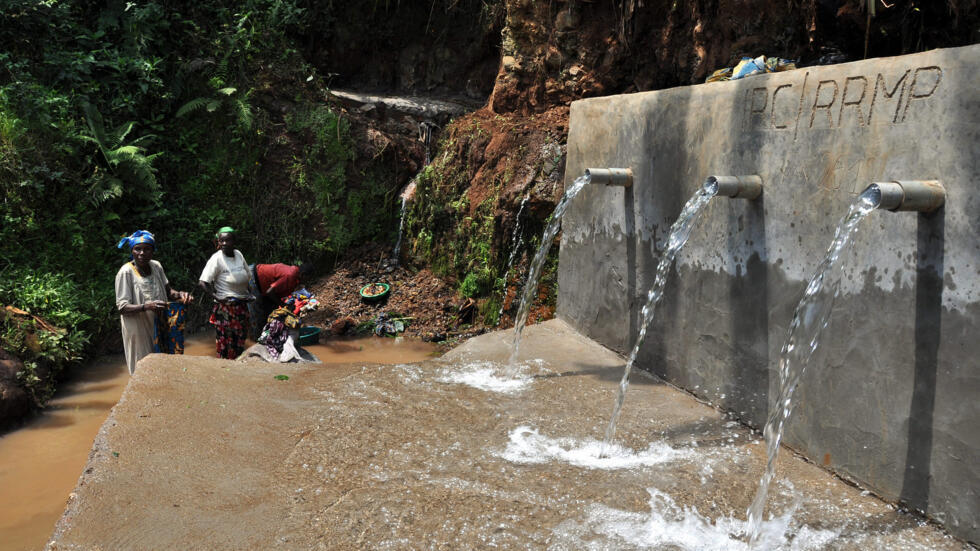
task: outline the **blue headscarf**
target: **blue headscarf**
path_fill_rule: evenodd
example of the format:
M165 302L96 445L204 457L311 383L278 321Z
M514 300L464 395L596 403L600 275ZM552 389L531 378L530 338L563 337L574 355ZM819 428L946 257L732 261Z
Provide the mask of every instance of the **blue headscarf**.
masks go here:
M144 230L139 230L127 237L123 237L116 247L121 249L124 245L128 245L131 250L135 245L147 243L153 245L155 248L155 240L153 234Z

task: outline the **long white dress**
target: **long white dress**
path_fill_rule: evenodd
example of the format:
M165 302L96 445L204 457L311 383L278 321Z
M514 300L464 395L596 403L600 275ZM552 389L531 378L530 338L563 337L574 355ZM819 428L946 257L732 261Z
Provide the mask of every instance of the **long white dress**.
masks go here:
M115 283L116 305L120 310L128 304L139 305L156 300L167 301L166 288L168 281L162 266L157 260L150 260L151 273L147 276L141 276L132 261L123 265L116 274ZM121 314L121 328L126 360L130 374L134 373L138 361L153 351L154 319L156 314L152 311L146 311L129 314Z

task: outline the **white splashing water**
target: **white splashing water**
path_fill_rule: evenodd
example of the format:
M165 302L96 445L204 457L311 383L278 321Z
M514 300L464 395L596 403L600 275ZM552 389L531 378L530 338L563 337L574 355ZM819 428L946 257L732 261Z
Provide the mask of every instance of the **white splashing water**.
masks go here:
M854 200L837 227L834 239L813 277L809 281L803 297L796 307L787 340L782 349L778 367L780 390L764 429L768 456L766 472L762 476L758 490L747 513L750 526L750 541L754 548L760 548L757 544L761 535L762 520L769 487L775 473L775 462L786 422L791 416L794 405L792 397L804 373L810 358L817 348L822 331L827 326L834 303L839 293L840 281L840 259L845 248L859 227L859 223L880 203L880 190L875 186L871 186Z
M700 514L696 508L678 506L670 496L654 488L648 488L650 513L644 513L618 510L602 505L593 505L587 509L585 522L572 520L564 523L556 529L556 536L581 549L678 549L688 551L740 551L749 549L745 538L747 522L728 516L711 519ZM790 527L795 506L791 512L763 524L763 536L766 549L796 551L822 549L840 535L838 531L813 529L806 526ZM606 536L604 541L595 541L595 535Z
M653 318L656 307L662 296L670 269L678 252L687 242L695 223L711 199L718 191L717 183L702 186L687 202L676 220L672 225L666 244L666 248L661 256L656 273L654 284L648 292L647 301L641 311L642 317L640 328L620 382L611 417L605 433L604 441L607 446L611 444L615 429L628 389L630 372Z
M555 209L545 230L538 250L531 263L514 326L515 331L512 352L509 363L512 367L516 364L519 353L519 348L522 332L527 320L529 312L541 273L549 251L560 227L561 220L570 202L591 180L590 176L584 175L577 178L565 192Z
M392 367L392 369L396 375L403 384L417 384L423 381L421 367L415 364L397 364Z
M603 455L602 442L594 439L552 438L540 434L538 430L527 426L521 426L511 431L506 449L499 456L509 461L524 464L536 464L558 461L585 468L606 470L625 469L661 464L693 457L693 451L686 449L675 449L662 442L652 442L646 450L637 451L619 446L610 446Z
M454 384L464 384L485 391L509 394L520 393L532 384L533 378L525 372L519 369L511 369L496 363L487 361L480 361L454 366L443 370L437 378L438 382Z

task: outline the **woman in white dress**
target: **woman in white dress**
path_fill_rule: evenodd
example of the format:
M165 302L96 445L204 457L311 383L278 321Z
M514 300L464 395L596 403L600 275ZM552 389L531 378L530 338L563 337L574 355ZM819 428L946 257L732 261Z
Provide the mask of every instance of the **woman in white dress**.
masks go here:
M169 300L187 304L193 300L188 292L172 290L162 266L158 261L152 259L155 247L154 236L149 232L140 230L127 237L123 238L116 247L121 248L127 245L131 248L132 260L123 265L116 274L115 281L116 304L120 314L123 343L129 373L133 375L138 361L153 351L156 318L167 310Z
M199 285L215 299L209 321L216 329L216 351L219 358L236 359L245 348L249 322L247 303L254 299L249 292L250 271L242 253L235 248L234 230L227 226L221 228L215 236L218 250L210 257L199 279Z

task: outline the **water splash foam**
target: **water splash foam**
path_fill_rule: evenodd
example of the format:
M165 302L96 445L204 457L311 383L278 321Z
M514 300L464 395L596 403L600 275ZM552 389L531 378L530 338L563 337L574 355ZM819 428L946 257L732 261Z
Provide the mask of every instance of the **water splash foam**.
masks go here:
M530 386L533 381L532 377L523 371L507 369L493 362L485 361L477 361L444 369L436 380L443 383L462 384L486 391L508 394L516 394Z
M646 450L637 451L614 444L606 448L603 453L603 442L594 439L552 438L540 434L538 430L527 426L520 426L510 432L510 440L506 448L499 456L514 463L537 464L552 461L559 461L586 468L611 470L616 469L626 469L659 464L690 458L694 455L691 450L673 448L662 442L652 442Z
M740 551L749 549L747 540L748 522L727 516L711 519L700 514L695 507L678 506L669 495L654 488L648 488L650 513L617 510L603 505L592 505L587 509L584 523L573 520L562 523L555 531L556 536L575 548L586 549L677 549L695 551ZM823 549L840 535L838 531L815 529L805 526L791 526L794 507L784 515L763 523L760 543L763 549L801 551ZM596 535L605 537L601 540L594 539Z

